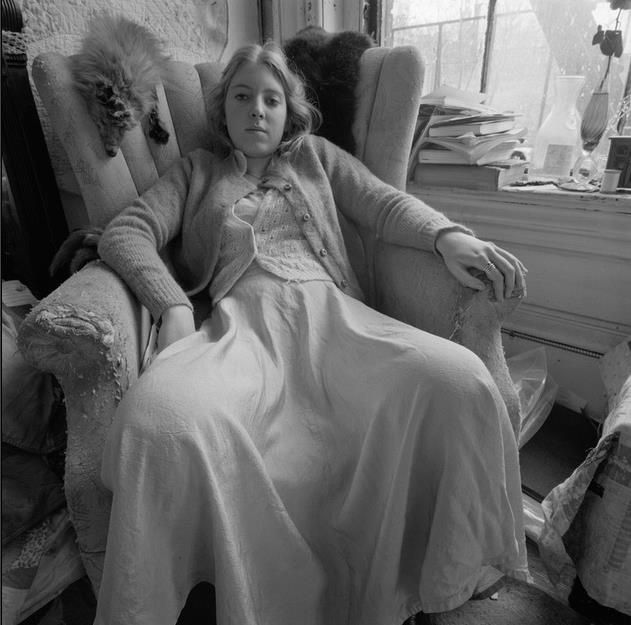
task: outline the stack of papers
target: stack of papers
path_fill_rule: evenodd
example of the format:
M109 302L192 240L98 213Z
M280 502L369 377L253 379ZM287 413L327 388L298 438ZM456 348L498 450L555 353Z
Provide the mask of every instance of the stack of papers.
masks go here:
M477 165L483 165L509 159L515 149L523 140L527 130L516 123L517 114L510 112L500 112L483 104L484 94L464 91L445 86L421 98L419 116L419 125L416 132L410 162L410 176L417 163L435 163Z
M465 135L487 135L513 129L515 126L515 115L511 113L489 113L485 114L464 115L450 116L450 119L442 120L437 118L428 129L428 133L429 137L459 137Z
M482 102L487 96L483 93L470 92L444 85L421 98L421 104L437 106L438 107L455 109L459 111L466 111L484 113L492 113L493 109Z
M418 155L418 162L424 162L459 163L473 165L481 165L510 158L514 150L521 142L526 132L526 128L516 127L513 122L507 130L486 134L476 134L470 132L457 136L430 136L421 145Z

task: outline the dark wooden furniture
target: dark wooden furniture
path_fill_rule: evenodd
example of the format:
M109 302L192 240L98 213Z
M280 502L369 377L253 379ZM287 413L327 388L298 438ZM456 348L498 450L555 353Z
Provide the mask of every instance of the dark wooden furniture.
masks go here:
M14 0L2 0L2 55L1 134L3 174L2 181L2 278L17 279L27 285L36 297L42 298L60 283L50 276L48 268L54 254L68 234L66 221L28 76L26 48L15 44L19 38L10 35L22 32L23 23L22 16Z

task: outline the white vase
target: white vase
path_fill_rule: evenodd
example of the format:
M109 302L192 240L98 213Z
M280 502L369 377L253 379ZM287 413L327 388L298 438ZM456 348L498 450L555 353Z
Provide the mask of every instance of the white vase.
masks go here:
M568 177L574 163L578 156L581 144L580 135L580 128L581 118L576 106L576 101L585 80L584 76L578 76L558 75L555 80L555 92L552 107L536 135L530 172L534 174L555 177Z

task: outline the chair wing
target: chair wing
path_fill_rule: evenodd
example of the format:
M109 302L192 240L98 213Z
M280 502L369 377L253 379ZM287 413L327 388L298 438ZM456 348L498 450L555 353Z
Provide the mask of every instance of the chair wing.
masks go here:
M356 155L379 178L397 188L405 190L408 161L418 114L424 75L424 66L419 51L410 45L391 48L370 48L361 56L359 80L356 90L357 105L353 131L356 142Z
M103 227L124 207L153 184L164 171L180 156L196 148L209 146L205 102L210 90L218 79L220 68L218 64L208 63L195 66L181 62L171 62L163 85L158 90L158 109L161 120L170 134L168 143L161 145L146 137L140 125L128 132L123 140L119 154L110 158L105 152L95 124L90 117L84 100L74 85L71 68L71 58L54 52L40 54L33 62L32 76L56 137L64 149L78 183L88 216L89 225Z

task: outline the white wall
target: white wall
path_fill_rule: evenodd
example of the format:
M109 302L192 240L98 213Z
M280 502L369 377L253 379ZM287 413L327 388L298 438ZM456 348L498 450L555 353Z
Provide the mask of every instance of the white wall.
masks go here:
M543 344L546 350L549 370L560 387L560 403L578 411L585 410L593 419L602 420L607 414L607 398L600 370L601 356L631 336L631 201L628 197L539 191L506 191L491 193L442 189L425 189L412 185L409 190L453 219L471 227L479 237L491 240L518 256L529 269L527 298L505 323L504 343L508 356Z

